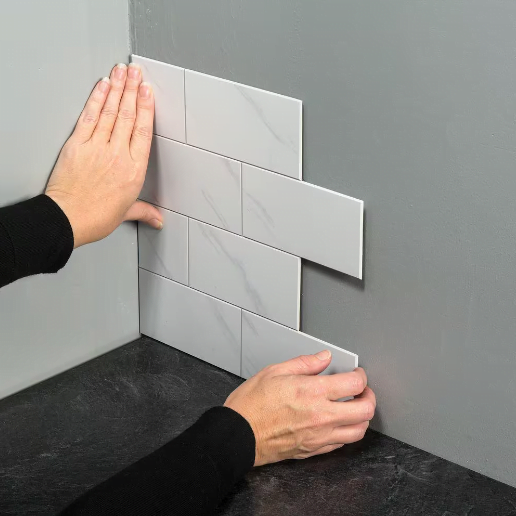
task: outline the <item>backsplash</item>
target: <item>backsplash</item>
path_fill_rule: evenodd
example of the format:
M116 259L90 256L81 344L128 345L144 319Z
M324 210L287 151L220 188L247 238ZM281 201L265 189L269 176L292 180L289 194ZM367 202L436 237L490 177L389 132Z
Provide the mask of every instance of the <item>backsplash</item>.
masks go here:
M140 305L140 329L142 333L247 379L268 364L330 348L334 358L328 372L349 371L358 366L358 356L300 332L301 257L358 278L362 278L363 201L302 182L302 101L133 55L132 61L141 65L144 79L153 85L156 101L155 133L146 181L140 197L161 208L164 218L164 228L161 232L139 225Z

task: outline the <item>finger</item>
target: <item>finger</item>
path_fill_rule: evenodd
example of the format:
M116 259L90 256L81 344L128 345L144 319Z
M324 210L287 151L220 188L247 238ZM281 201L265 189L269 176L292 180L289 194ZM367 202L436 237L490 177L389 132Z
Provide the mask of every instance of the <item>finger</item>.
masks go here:
M131 155L136 162L147 162L149 157L152 140L154 113L154 98L151 86L148 83L142 82L138 90L136 119L132 135L130 146L130 151Z
M140 221L145 223L156 229L162 229L163 225L163 218L159 210L154 206L145 202L137 200L128 210L124 218L125 221Z
M129 145L130 140L133 130L136 117L136 103L138 90L141 82L141 70L139 66L132 63L128 66L127 77L124 89L120 103L117 118L112 133L110 141L118 145Z
M323 446L323 447L313 452L297 457L294 458L298 459L304 459L319 455L326 454L341 448L345 445L343 444L333 444L331 445Z
M376 407L376 399L372 390L367 386L363 393L352 400L342 403L338 402L332 403L332 410L335 418L334 421L335 426L360 424L372 420L374 416Z
M269 370L275 374L282 375L290 374L303 375L317 375L326 369L329 365L331 361L331 351L325 350L313 355L303 355L282 363L273 365Z
M351 396L357 396L363 392L367 385L367 377L365 372L362 368L358 368L351 372L328 375L320 378L320 382L325 386L328 399L335 400Z
M369 421L357 424L337 427L330 433L328 440L328 444L338 443L339 444L350 444L362 440L369 426Z
M105 103L101 111L98 123L93 136L97 139L97 137L105 141L109 141L115 123L118 115L120 102L123 93L127 75L127 66L121 62L112 69L110 77L111 87Z
M90 139L95 129L99 119L100 113L104 105L110 89L110 79L106 77L97 83L84 107L74 130L72 137L81 143L84 143Z

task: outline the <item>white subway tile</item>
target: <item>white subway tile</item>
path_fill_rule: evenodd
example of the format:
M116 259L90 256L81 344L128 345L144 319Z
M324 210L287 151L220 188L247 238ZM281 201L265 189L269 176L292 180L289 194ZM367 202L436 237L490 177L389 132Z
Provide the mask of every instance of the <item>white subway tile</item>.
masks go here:
M242 237L190 219L189 224L189 285L196 289L291 327L299 329L300 285L300 259L296 257Z
M140 198L180 213L236 233L241 234L242 223L241 202L241 163L200 149L156 136L153 141L146 179Z
M362 275L363 223L363 201L300 181L296 181L252 166L243 165L242 170L243 235L285 251L361 279Z
M188 219L182 215L160 208L163 218L163 230L157 230L143 223L139 223L138 229L139 266L143 268L184 284L188 284Z
M330 350L332 354L332 361L330 365L322 374L332 374L353 371L358 365L358 356L343 349L305 334L291 329L243 310L242 315L242 377L249 378L268 365L283 362L301 355L314 354L323 350Z
M146 335L235 374L240 374L241 348L241 313L240 309L175 282L140 269L140 331Z
M185 131L185 113L184 90L184 69L176 66L135 55L130 59L141 67L143 80L152 84L155 100L155 115L154 132L162 136L183 142L186 142Z
M302 178L302 101L240 84L195 72L185 70L186 125L187 143L217 153L298 179Z

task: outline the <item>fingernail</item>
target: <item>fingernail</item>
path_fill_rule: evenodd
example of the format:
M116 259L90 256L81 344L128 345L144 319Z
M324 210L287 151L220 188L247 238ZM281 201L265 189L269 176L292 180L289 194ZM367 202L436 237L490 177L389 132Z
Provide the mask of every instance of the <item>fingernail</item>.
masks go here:
M139 92L140 96L141 97L145 99L150 98L151 94L151 87L149 83L143 82L140 86Z
M132 79L138 79L140 76L141 71L138 65L132 63L129 65L128 72L128 77Z
M327 360L331 357L331 352L328 350L324 350L315 354L315 355L320 361Z
M127 71L127 67L124 63L120 63L116 66L114 75L116 79L120 80L124 79Z
M98 84L98 86L99 90L103 93L107 93L110 87L110 80L108 77L104 77Z
M150 225L156 229L161 230L163 227L163 223L157 219L153 219L150 221Z

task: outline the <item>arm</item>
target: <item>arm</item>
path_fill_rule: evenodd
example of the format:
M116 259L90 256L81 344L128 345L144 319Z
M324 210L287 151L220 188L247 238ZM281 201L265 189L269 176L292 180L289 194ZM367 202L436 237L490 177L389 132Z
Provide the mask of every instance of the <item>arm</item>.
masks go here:
M26 276L43 273L55 273L65 265L71 255L74 245L73 232L67 217L56 203L47 196L41 195L27 201L8 207L0 208L0 287Z
M110 79L104 79L97 84L86 104L73 133L63 148L48 183L45 194L12 206L0 208L0 287L26 276L43 273L56 272L65 265L74 248L106 237L125 220L141 220L158 229L162 226L162 218L157 208L137 199L144 182L151 142L154 111L153 93L149 85L142 83L140 68L119 65L113 69Z
M255 458L255 438L249 423L241 416L229 408L217 407L208 411L191 427L178 437L88 492L63 511L59 516L110 516L116 514L127 516L141 516L167 514L178 516L210 514L231 489L253 466Z

